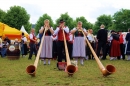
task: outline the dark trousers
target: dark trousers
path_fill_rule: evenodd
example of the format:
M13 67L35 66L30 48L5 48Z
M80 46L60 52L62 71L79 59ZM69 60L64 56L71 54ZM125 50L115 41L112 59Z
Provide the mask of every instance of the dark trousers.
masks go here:
M31 59L34 51L35 57L37 54L37 52L35 43L31 43L29 44L30 48L29 58L27 59Z
M104 42L100 42L99 40L97 50L97 55L99 58L100 54L101 48L103 53L103 58L101 59L106 59L106 43Z
M53 58L55 58L56 60L57 56L57 41L53 41Z
M72 55L73 43L68 43L68 48L69 56L72 61L72 58L73 60Z
M125 48L123 42L121 45L120 43L120 48L121 54L123 58L121 59L125 59L125 55L124 52ZM120 56L118 56L117 59L120 59Z
M58 41L57 44L58 56L58 62L62 62L62 59L65 59L66 62L65 48L64 45L64 41ZM66 42L67 44L68 46L68 42Z
M24 55L27 55L27 50L28 52L27 48L27 44L23 44L24 50Z
M94 57L88 45L87 44L86 51L87 56L88 54L89 59L95 59L92 57ZM93 47L94 52L95 50L95 43L93 42L91 44L90 42L92 49Z

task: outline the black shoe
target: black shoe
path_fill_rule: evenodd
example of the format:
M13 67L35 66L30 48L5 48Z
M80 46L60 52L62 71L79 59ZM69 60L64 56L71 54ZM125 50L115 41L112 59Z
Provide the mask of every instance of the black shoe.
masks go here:
M28 60L33 60L30 58L28 58Z
M106 60L106 58L102 58L101 60Z

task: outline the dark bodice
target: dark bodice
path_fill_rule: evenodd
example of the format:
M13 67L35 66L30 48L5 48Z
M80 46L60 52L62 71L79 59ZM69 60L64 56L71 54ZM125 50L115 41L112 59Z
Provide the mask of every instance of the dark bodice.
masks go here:
M79 31L77 30L74 35L76 36L74 37L83 37L83 35L82 31Z
M47 30L45 34L47 36L51 36L51 34L50 30ZM43 34L45 30L44 28L43 32Z
M119 35L117 34L112 34L113 39L120 41L119 40Z

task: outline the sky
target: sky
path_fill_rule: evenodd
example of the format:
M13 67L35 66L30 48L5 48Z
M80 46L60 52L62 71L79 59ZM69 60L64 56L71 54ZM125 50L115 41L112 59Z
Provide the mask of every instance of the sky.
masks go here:
M54 22L55 22L56 19L60 17L61 14L68 12L69 15L74 19L76 19L76 17L84 16L87 20L88 21L92 23L96 22L97 18L98 17L103 14L110 15L115 15L113 14L123 8L124 9L130 9L130 4L129 6L130 0L1 0L0 3L0 9L4 10L5 11L9 10L10 7L15 5L17 6L21 6L25 8L28 14L30 14L30 22L34 24L38 21L39 17L46 13L49 15L50 15Z

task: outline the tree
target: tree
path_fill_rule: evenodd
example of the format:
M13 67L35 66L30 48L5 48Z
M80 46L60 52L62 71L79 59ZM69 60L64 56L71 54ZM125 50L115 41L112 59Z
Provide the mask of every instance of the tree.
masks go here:
M59 24L59 22L62 18L65 22L66 26L70 27L69 28L69 29L73 29L74 27L74 22L72 18L67 14L69 13L64 13L66 14L61 14L61 15L56 21L56 23L54 27L55 29Z
M53 27L54 25L53 20L51 18L48 14L43 14L38 20L36 24L35 29L36 33L38 33L41 28L41 26L45 25L44 24L44 20L48 19L50 22L50 26Z
M111 27L112 25L112 19L111 15L104 15L106 14L102 15L98 17L96 22L95 23L94 28L93 26L94 32L94 34L97 34L98 30L99 30L101 25L104 24L105 25L105 29L107 29Z
M19 6L12 6L14 7L10 7L9 11L8 9L6 16L5 14L5 18L4 23L8 24L10 26L18 29L22 29L21 28L22 25L27 26L28 26L29 22L30 16L24 8ZM26 28L27 32L28 30L29 29L31 28Z
M81 16L82 17L77 17L74 23L75 23L75 27L76 26L78 21L81 21L82 23L83 28L88 29L92 28L94 26L92 24L85 19L85 17Z
M128 31L127 30L129 27L130 29L130 10L128 9L121 9L121 10L116 12L113 16L113 21L115 29L116 30Z
M0 22L3 22L6 14L6 12L0 9Z

